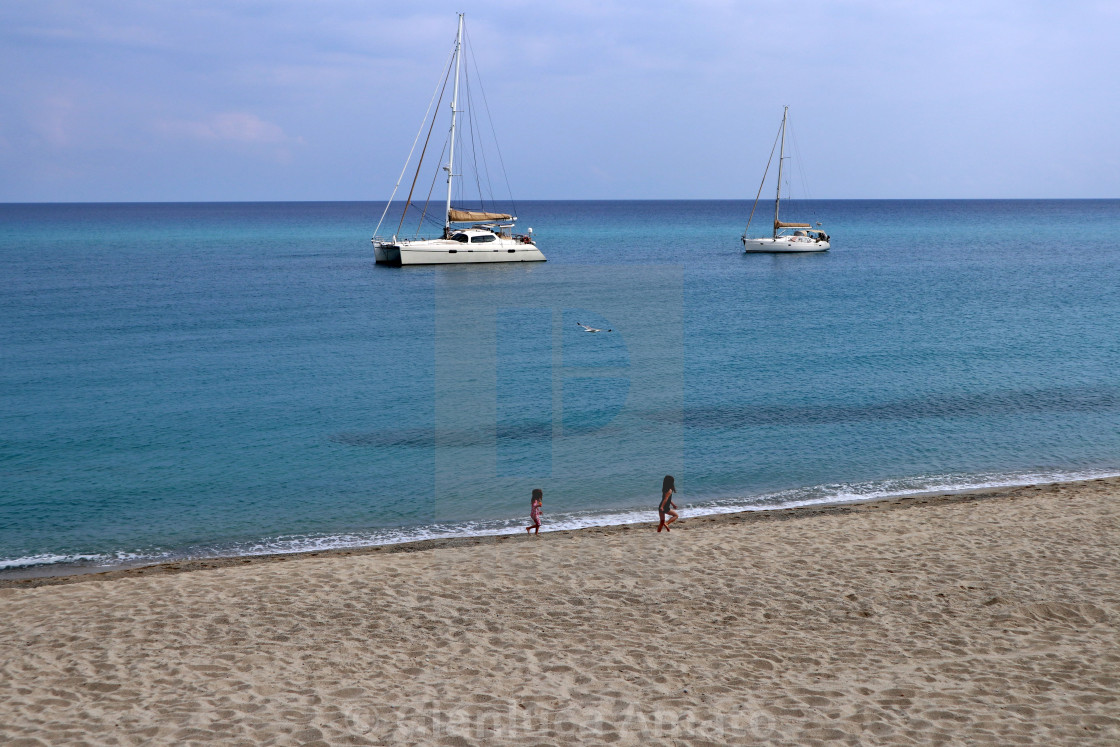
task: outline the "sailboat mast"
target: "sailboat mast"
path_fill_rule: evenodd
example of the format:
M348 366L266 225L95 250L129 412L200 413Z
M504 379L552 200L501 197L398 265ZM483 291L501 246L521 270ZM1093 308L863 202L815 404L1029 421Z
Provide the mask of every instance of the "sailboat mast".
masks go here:
M454 155L456 131L456 121L459 86L463 24L463 14L460 12L455 49L455 79L453 97L451 107L450 144L448 165L445 167L447 171L447 191L444 215L445 219L445 236L450 232L450 214L452 194L452 186L454 163Z
M784 156L784 146L786 127L786 120L788 112L788 105L784 107L782 124L781 129L781 144L776 194L773 236L777 238L779 218L780 194L781 190Z

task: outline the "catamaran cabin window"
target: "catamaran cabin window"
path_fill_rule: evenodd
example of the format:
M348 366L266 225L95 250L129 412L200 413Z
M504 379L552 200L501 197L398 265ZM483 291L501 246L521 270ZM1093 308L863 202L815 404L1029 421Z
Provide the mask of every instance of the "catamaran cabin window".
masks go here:
M469 241L469 237L466 234L460 233L456 234L452 237L456 242L466 243Z
M476 235L471 237L471 243L478 243L493 242L498 238L492 234L484 234L482 235Z

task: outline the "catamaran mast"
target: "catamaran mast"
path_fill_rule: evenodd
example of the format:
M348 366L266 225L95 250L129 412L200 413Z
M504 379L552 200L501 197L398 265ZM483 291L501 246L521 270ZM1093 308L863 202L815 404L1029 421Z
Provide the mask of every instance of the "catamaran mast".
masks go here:
M788 112L788 105L784 107L782 124L781 129L781 144L775 206L775 211L773 235L777 239L778 232L779 216L780 196L784 156L784 145L786 126L786 120Z
M452 110L450 130L450 144L448 164L445 168L447 172L447 191L444 215L445 219L445 236L449 234L450 228L450 211L451 207L455 141L456 131L456 121L459 86L463 24L463 14L460 12L455 49L455 79L453 97L451 105Z

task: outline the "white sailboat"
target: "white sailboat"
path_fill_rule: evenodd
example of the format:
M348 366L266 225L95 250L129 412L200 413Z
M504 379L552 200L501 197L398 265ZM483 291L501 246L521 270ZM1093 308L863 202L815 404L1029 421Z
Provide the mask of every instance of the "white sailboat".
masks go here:
M786 127L789 107L784 108L780 134L781 144L774 214L773 228L771 236L752 238L748 236L749 229L766 177L770 163L768 162L745 229L741 239L746 253L771 253L820 252L830 250L830 237L820 228L821 224L817 223L815 228L809 223L781 222L779 213L780 209Z
M455 171L455 151L459 105L460 74L463 42L463 14L459 13L457 34L453 50L454 88L452 100L449 137L447 146L448 162L442 167L446 172L446 195L442 235L437 238L401 238L400 233L409 208L413 206L412 198L428 144L426 139L397 230L388 239L378 234L400 185L399 180L375 230L374 241L376 263L399 266L418 265L546 261L545 257L533 241L531 227L526 234L513 233L516 219L512 214L452 207L453 178L462 174ZM414 150L427 121L427 114L413 146ZM429 139L436 120L434 116L428 134ZM426 205L421 214L421 221L427 213ZM407 159L401 178L408 169Z

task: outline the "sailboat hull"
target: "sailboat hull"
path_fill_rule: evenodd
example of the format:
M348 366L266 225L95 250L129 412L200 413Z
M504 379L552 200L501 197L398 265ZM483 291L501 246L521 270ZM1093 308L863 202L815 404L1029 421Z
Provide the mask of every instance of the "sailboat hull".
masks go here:
M818 241L808 237L781 236L776 238L743 238L744 253L801 253L822 252L830 249L830 243L826 241Z
M384 242L375 244L375 263L395 266L498 263L503 262L533 262L546 261L545 255L533 244L514 239L498 238L497 240L475 246L448 239L402 241L394 243Z

